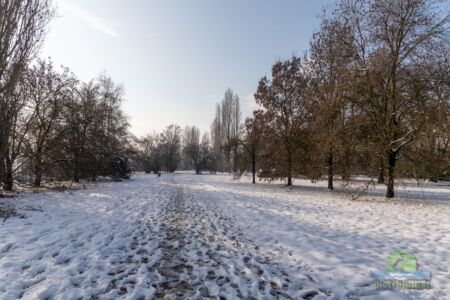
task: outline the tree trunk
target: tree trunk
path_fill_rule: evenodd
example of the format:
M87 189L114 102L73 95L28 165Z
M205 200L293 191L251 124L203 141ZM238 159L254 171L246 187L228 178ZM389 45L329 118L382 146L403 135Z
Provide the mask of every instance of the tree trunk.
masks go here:
M42 178L42 173L40 169L39 170L35 169L35 177L33 185L35 187L39 187L41 186Z
M256 182L256 156L254 152L252 154L252 183L255 184Z
M227 148L227 150L225 150L225 157L226 171L229 173L231 173L231 167L230 160L231 154L230 156L230 152ZM225 168L224 169L225 171Z
M13 189L13 161L7 157L5 161L5 165L4 184L4 189L7 191L12 191Z
M1 188L1 184L4 183L5 167L4 161L1 151L0 152L0 186Z
M34 163L34 173L35 177L33 185L35 187L39 187L41 186L42 176L42 148L43 147L39 146L37 152L35 156Z
M289 172L288 177L287 186L292 186L292 177L290 173Z
M342 172L342 180L345 181L350 181L351 179L350 162L349 154L347 153L344 159L344 164Z
M75 168L74 170L73 177L73 181L77 183L79 183L80 178L79 175L78 168Z
M327 160L328 176L328 189L332 190L334 189L333 182L334 173L333 164L333 155L331 151L327 156Z
M383 156L380 156L379 164L378 177L377 182L378 180L378 184L384 184L385 182L385 178L384 174L385 172L384 168L385 169Z
M80 177L79 166L79 162L78 157L76 154L75 157L73 161L73 181L77 183L79 183Z
M287 157L287 177L288 181L287 182L287 186L292 186L292 159L291 148L290 148L288 143L286 143Z
M292 186L292 161L290 153L288 155L288 160L287 173L287 177L288 181L287 182L287 186Z
M236 174L238 170L239 159L238 155L237 146L235 146L233 150L233 172Z
M393 198L395 194L394 193L394 184L395 168L397 156L397 152L391 150L389 151L388 170L388 181L386 195L387 198Z

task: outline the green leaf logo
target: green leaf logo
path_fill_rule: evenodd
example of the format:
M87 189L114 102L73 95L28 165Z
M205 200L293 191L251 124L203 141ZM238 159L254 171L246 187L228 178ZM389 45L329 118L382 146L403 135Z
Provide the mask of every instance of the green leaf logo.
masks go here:
M387 270L390 272L397 272L412 273L417 271L417 260L415 256L413 254L406 250L402 250L391 253L390 256L389 254L387 265Z

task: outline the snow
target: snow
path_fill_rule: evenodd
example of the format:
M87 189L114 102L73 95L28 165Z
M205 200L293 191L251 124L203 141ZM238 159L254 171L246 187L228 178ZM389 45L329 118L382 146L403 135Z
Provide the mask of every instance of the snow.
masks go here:
M399 198L392 200L386 200L381 196L384 191L382 186L370 191L368 196L360 201L353 201L344 193L326 191L323 183L313 184L305 180L296 180L297 187L290 189L284 188L279 185L259 185L255 186L245 182L232 182L225 177L215 177L209 180L196 180L189 182L191 178L186 177L184 181L206 198L214 200L226 211L241 221L239 225L246 229L245 235L254 240L268 251L275 253L280 259L279 263L292 270L297 266L311 270L310 274L326 290L331 290L339 299L351 295L366 295L379 293L371 287L371 271L385 270L388 255L394 251L406 249L414 253L419 261L421 270L430 271L433 276L431 291L405 291L412 299L447 299L450 292L450 221L450 189L440 186L412 186L405 183L398 189ZM386 292L379 295L377 299L392 299L393 293ZM426 199L426 195L430 195L436 199Z
M230 175L196 175L187 173L165 174L159 179L154 175L135 175L132 180L117 183L103 182L84 190L40 193L24 193L20 198L1 200L16 205L26 218L11 218L0 224L0 299L113 299L196 298L316 299L447 299L450 292L450 187L445 185L421 184L406 181L396 189L400 198L385 201L382 186L371 189L368 196L353 202L345 192L328 192L322 182L315 184L305 180L296 180L294 188L286 188L279 184L259 183L253 186L246 178L234 182ZM417 256L420 270L432 272L431 290L380 291L375 288L370 273L374 271L384 271L388 254L405 248ZM30 205L43 211L29 211Z

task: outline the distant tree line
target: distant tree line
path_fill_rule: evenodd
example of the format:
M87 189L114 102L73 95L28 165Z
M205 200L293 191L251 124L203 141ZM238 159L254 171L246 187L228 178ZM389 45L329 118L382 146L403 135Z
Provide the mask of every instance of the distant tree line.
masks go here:
M130 171L127 157L132 152L129 146L128 121L121 108L123 100L123 88L104 75L85 83L81 82L66 68L55 68L50 60L40 60L35 57L54 12L51 1L43 0L9 0L0 2L0 182L3 190L12 190L16 181L30 182L36 187L40 187L44 179L71 179L75 181L85 178L95 180L98 175L109 176L115 179L128 176Z
M212 172L216 172L216 161L211 148L211 144L208 132L205 132L202 137L199 129L195 126L187 126L182 130L180 126L173 124L168 126L160 133L155 132L139 139L135 139L134 147L136 155L134 159L136 170L142 170L147 173L172 172L179 170L194 170L198 175L205 171Z
M205 171L211 173L222 172L235 173L237 174L240 168L241 148L243 144L236 142L243 137L241 119L240 102L239 98L231 89L227 89L221 102L216 105L216 114L211 126L211 135L207 131L202 135L199 128L195 126L187 126L182 130L180 126L173 124L168 126L160 133L153 133L136 140L135 145L138 153L135 161L137 161L136 169L143 170L148 173L157 173L161 171L168 172L173 172L176 170L195 170L196 174L200 174Z

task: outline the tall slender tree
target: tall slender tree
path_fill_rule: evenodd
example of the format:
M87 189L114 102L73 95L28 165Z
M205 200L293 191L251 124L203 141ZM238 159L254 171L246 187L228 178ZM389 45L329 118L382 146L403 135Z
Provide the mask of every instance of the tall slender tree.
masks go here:
M238 137L241 123L241 119L240 102L239 98L231 89L227 89L221 103L217 105L215 118L211 126L211 132L213 145L213 149L216 154L220 171L237 171L238 159L238 151L233 142Z
M17 115L17 103L14 99L13 95L17 83L30 62L34 57L42 42L46 32L47 26L53 15L52 0L5 0L0 2L0 182L6 182L7 189L11 188L10 181L11 181L10 174L7 175L8 179L5 180L5 171L8 167L4 165L8 155L11 130L14 126L15 118Z

